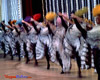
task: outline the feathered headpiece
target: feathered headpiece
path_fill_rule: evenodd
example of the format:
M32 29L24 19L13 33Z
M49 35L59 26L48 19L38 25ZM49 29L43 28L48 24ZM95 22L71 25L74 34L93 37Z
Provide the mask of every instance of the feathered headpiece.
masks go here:
M46 17L47 20L52 21L53 21L56 16L57 16L55 12L48 12L45 17Z
M90 19L89 21L86 17L84 20L84 21L92 25L93 24L94 24Z
M15 24L17 21L18 20L13 20L12 19L11 24Z
M41 14L39 13L35 14L34 13L33 18L34 20L39 21L41 18Z
M98 5L97 5L93 8L93 12L92 12L94 17L98 15L100 15L100 4Z
M24 19L20 19L15 23L18 24L22 25L22 20Z
M24 21L29 22L30 22L30 21L32 17L31 16L27 16L24 20Z
M84 14L88 12L88 8L86 7L83 8L75 12L75 15L80 17Z

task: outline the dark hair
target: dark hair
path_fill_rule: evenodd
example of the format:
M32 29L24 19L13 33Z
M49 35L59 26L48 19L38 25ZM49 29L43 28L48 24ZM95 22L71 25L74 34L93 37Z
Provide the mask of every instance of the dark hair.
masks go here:
M8 22L8 23L12 28L11 20L11 18Z
M6 31L5 26L1 23L2 29L5 33Z

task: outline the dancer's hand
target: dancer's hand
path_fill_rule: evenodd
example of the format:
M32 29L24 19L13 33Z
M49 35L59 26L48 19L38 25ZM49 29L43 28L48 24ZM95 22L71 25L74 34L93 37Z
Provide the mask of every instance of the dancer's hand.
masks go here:
M31 20L31 21L35 21L32 17Z
M60 12L57 14L60 16L62 16L62 13Z
M24 19L23 21L22 19L22 23L25 23Z
M77 16L76 15L72 13L71 16L71 18L77 18Z

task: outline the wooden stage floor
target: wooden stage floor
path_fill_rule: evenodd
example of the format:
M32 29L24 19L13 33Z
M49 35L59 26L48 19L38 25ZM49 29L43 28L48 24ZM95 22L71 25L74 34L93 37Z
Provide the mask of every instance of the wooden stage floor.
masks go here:
M77 75L78 77L77 70L78 70L77 67L76 63L73 59L72 62L72 68L70 73L62 74L60 74L61 69L60 66L57 65L53 63L49 63L51 64L51 66L50 70L47 70L46 67L46 62L45 58L41 60L37 61L39 62L39 64L36 68L36 66L34 66L34 61L30 61L29 64L25 64L25 60L24 58L20 61L21 62L17 61L17 58L12 61L11 61L9 56L8 55L6 59L1 58L3 57L1 55L0 58L0 80L97 80L97 75L98 74L94 73L94 69L84 70L82 70L82 72L83 78L78 78ZM19 78L15 78L9 79L9 77L14 76L17 76L15 75L23 76L27 76L31 78L21 78L23 77ZM8 78L6 77L5 76L5 75L8 76Z

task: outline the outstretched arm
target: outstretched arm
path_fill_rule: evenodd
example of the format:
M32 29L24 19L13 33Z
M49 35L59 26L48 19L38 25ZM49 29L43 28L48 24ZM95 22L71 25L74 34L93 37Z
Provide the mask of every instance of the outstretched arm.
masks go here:
M67 32L68 27L64 20L63 20L62 16L58 16L61 18L62 24L63 26L66 30Z
M9 26L2 22L1 21L2 25L3 25L8 28L13 30L14 28L9 25Z
M32 18L31 17L31 21L35 23L36 26L37 24L38 26L39 22L35 20Z
M54 35L53 31L51 29L49 24L47 24L48 29L49 33L50 34Z
M22 23L27 24L25 25L30 26L32 25L27 22L23 20L22 19Z
M32 24L34 28L38 35L40 32L40 31L37 27L37 26L34 22L33 20L32 23Z
M61 13L59 11L58 15L64 17L66 21L67 21L71 24L74 24L74 22L73 22Z
M82 34L83 38L86 39L87 37L87 31L83 29L81 25L79 23L76 18L73 18L76 25L76 26Z
M12 25L17 33L19 35L20 35L20 31L18 31L17 26L13 24Z
M4 25L1 23L2 29L5 33L7 32Z
M89 25L95 26L95 25L92 21L84 19L79 17L74 14L71 14L71 17L73 17L77 19L78 21L83 22Z
M56 29L56 26L51 23L48 21L47 20L47 24L51 27L50 28L52 31L53 33Z
M27 25L24 23L23 22L23 26L27 33L29 32Z
M31 17L31 22L34 22L36 26L37 25L43 26L45 25L41 24L37 21L32 18Z
M71 16L72 18L76 18L78 21L83 22L84 20L84 19L79 17L72 13Z

